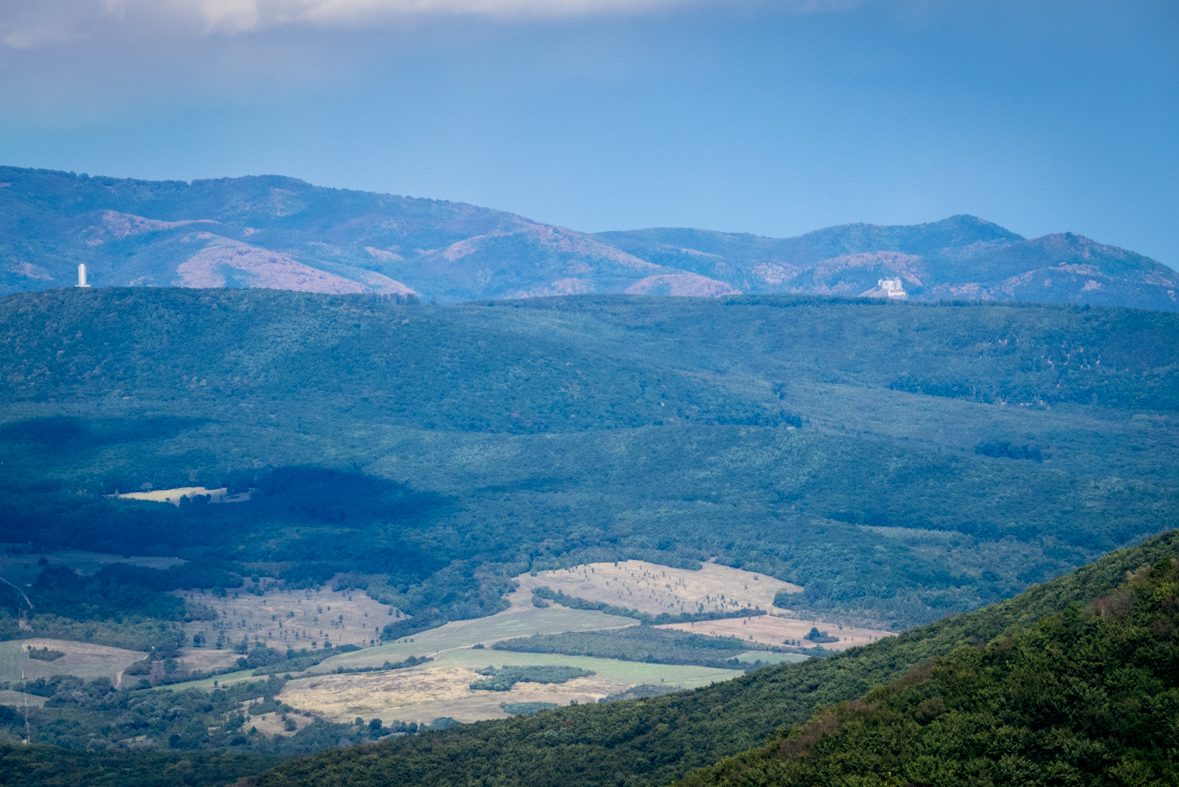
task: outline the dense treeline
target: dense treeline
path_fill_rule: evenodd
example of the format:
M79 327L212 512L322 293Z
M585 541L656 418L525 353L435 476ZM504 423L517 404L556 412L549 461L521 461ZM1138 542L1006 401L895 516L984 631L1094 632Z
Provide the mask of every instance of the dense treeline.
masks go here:
M329 752L286 764L255 779L260 787L298 787L323 784L348 785L491 783L541 783L558 780L565 785L635 785L667 782L733 754L762 745L776 730L807 720L819 708L861 698L875 687L895 681L921 662L951 654L960 647L982 648L997 638L1034 627L1041 618L1114 592L1124 581L1127 572L1179 556L1179 531L1172 531L1139 546L1114 553L1074 573L1033 588L1016 598L822 659L762 669L747 676L687 692L647 700L561 708L532 717L474 724L407 743L395 741L365 750Z
M555 591L545 585L533 590L533 604L540 607L547 606L547 602L551 601L569 608L600 611L609 614L636 619L646 625L657 625L726 619L727 618L749 617L765 615L767 611L746 608L711 612L661 613L654 615L637 609L612 605L605 602L597 602L568 595L561 591Z
M776 785L795 787L852 784L874 787L935 784L941 787L991 787L995 785L1165 785L1179 782L1179 558L1165 557L1134 572L1127 583L1083 607L1073 604L1028 629L998 638L983 648L962 646L946 656L918 665L899 681L870 691L861 701L825 708L806 724L798 724L762 748L727 759L681 781L682 787Z
M575 632L547 635L536 635L500 641L493 645L492 649L517 652L551 653L667 664L691 664L710 667L729 668L741 666L737 659L740 654L751 649L751 644L734 637L717 637L642 626L632 627L615 631ZM768 648L759 644L753 649L783 651L787 648Z
M499 668L489 666L475 671L484 679L473 681L469 686L473 690L509 691L518 683L558 684L579 678L593 676L595 671L566 666L506 666Z
M0 742L0 773L4 774L5 784L14 787L42 787L46 785L85 785L89 787L226 787L279 761L279 756L240 753L168 752L147 752L130 755L124 752L70 751L53 746L37 745L27 746Z

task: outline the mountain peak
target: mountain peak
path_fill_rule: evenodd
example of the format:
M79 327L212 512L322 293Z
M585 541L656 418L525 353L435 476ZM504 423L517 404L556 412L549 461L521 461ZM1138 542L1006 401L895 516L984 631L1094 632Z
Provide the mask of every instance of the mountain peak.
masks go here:
M1067 232L1030 240L987 220L966 213L918 225L843 224L788 238L670 227L591 235L468 204L318 187L296 178L275 175L160 182L110 178L0 166L0 293L68 286L83 262L94 285L272 287L331 292L415 293L445 301L594 292L633 292L720 296L737 293L782 293L857 296L886 278L901 278L911 299L965 298L1051 301L1177 310L1175 272L1147 258Z

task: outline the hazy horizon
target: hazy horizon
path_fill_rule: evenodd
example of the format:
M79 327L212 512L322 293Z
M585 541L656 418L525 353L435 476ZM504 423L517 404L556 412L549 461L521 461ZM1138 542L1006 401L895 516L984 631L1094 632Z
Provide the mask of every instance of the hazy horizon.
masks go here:
M1179 240L1173 229L1179 110L1179 10L1166 2L1138 2L1112 9L1101 3L987 3L944 0L740 3L592 0L541 3L530 0L237 0L168 2L73 0L49 8L28 1L0 10L0 160L5 164L111 176L178 180L270 174L298 177L313 184L472 203L587 232L676 225L784 238L846 223L915 224L970 213L1029 237L1069 230L1179 267Z

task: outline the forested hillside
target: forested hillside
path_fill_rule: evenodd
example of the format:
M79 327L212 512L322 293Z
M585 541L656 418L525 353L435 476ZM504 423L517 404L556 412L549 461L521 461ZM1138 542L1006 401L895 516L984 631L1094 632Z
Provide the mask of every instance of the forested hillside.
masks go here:
M527 570L633 557L687 567L711 559L797 583L806 591L781 601L798 609L904 627L990 603L1173 523L1176 509L1176 318L1159 313L1062 307L932 306L783 298L718 300L592 298L441 307L274 292L113 289L17 295L1 300L5 467L1 504L8 542L182 557L221 587L258 573L298 585L338 576L414 616L409 629L495 612L509 577ZM111 492L192 485L256 490L249 503L178 507L105 498ZM33 583L36 625L69 627L71 600L49 601L48 576ZM160 593L193 582L152 573L125 580Z
M950 778L1013 773L1033 776L1045 766L1083 778L1106 771L1150 784L1173 765L1173 697L1175 693L1174 600L1179 538L1174 530L985 609L947 619L871 645L802 664L765 668L745 677L690 692L640 700L546 710L535 716L466 726L357 749L339 750L291 762L252 780L261 787L308 785L448 784L472 782L591 784L662 784L702 767L687 783L767 783L758 778L827 778L850 773L877 779L890 768L907 778L935 773ZM81 783L107 785L224 784L267 766L264 758L182 752L152 754L107 752L67 753L47 747L0 747L0 758L13 785ZM1064 734L1002 726L1003 746L1041 746L1037 761L973 752L974 759L946 763L945 751L991 739L955 737L928 756L913 757L918 747L936 745L959 726L979 723L978 696L1003 711L1096 722ZM1087 691L1083 702L1069 702L1067 691ZM708 768L717 760L747 749L751 751ZM990 691L963 695L982 683ZM1109 700L1087 704L1097 694Z
M802 664L763 669L747 677L681 694L621 703L544 711L535 717L471 725L410 741L396 741L361 750L334 751L288 764L255 779L260 787L480 783L598 785L665 784L730 753L757 746L777 729L786 729L767 746L691 776L685 784L832 784L844 779L870 785L911 784L1109 783L1108 777L1122 777L1122 783L1162 784L1174 779L1176 677L1179 665L1174 638L1179 535L1174 531L991 607L938 622L868 646Z
M633 559L692 572L708 561L803 587L774 596L775 614L837 633L840 625L899 631L957 614L929 629L791 668L774 668L673 698L559 711L412 741L414 757L390 760L427 780L448 772L431 752L490 774L516 756L532 774L583 772L585 783L667 781L759 744L782 725L805 721L818 706L850 700L963 642L990 641L1017 618L1029 625L1078 582L1114 582L1109 564L977 617L963 615L1173 527L1179 510L1177 317L1169 313L1050 305L925 304L776 296L706 299L594 296L444 306L267 290L98 288L18 294L0 299L0 525L5 590L0 595L0 657L35 659L43 681L5 689L38 691L32 740L77 749L152 749L165 767L234 778L245 771L201 758L220 752L284 757L392 734L393 713L323 711L314 723L299 702L331 703L314 669L361 690L459 652L466 667L513 675L693 674L692 686L738 674L760 656L738 658L729 639L704 639L645 631L566 636L581 625L517 628L528 639L498 650L490 633L415 649L446 625L507 612L515 577L545 570ZM567 599L558 609L526 608L601 630L633 621L579 608L630 606L619 591L617 601ZM114 648L122 666L68 678L52 677L82 649ZM169 504L110 495L184 487L223 489L234 503L213 503L199 492ZM307 622L297 640L280 626L280 600ZM338 649L344 611L351 615L360 653ZM26 734L21 714L9 713L3 733L12 742ZM540 707L497 690L493 707ZM77 569L70 550L89 550L92 569ZM451 724L447 711L433 711L413 722ZM254 617L276 632L247 628L246 607ZM212 684L238 669L233 690ZM759 647L799 650L779 637Z
M294 178L271 176L184 182L130 180L0 166L0 294L73 285L77 264L86 263L92 283L99 286L257 287L340 294L371 293L454 302L476 299L611 293L718 297L737 293L859 296L873 290L881 278L899 278L910 298L1054 302L1176 310L1177 272L1155 260L1066 232L1029 240L985 220L966 215L914 226L841 225L786 239L681 228L668 228L588 234L503 212L459 203L316 187Z
M862 700L822 709L808 723L795 725L760 749L733 757L678 782L685 787L776 784L785 787L850 783L873 785L933 784L942 785L1077 784L1174 784L1179 782L1179 666L1179 558L1165 557L1128 573L1126 583L1084 605L1074 603L1031 628L999 637L984 648L963 646L942 657L916 666L900 680L870 691Z

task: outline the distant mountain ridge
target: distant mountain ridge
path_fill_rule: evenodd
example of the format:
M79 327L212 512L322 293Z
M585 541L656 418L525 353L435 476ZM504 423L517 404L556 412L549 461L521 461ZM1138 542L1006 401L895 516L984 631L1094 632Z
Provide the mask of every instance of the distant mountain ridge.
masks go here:
M85 263L95 286L261 287L340 294L367 293L432 298L446 302L590 293L660 294L715 297L734 294L787 293L857 296L873 289L881 278L900 278L910 299L1019 300L1178 310L1179 273L1149 258L1069 233L1026 239L990 222L967 215L914 226L842 225L784 239L692 229L668 228L589 234L537 222L514 214L459 203L317 187L293 178L266 176L184 182L119 179L0 166L0 294L73 285L78 263Z

